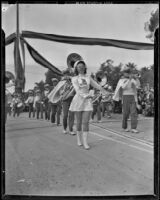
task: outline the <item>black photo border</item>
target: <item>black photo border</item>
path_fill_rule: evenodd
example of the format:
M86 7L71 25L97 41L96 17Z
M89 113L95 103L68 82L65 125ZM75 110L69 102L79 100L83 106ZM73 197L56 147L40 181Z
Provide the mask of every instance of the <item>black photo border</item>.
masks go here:
M1 25L1 199L4 200L39 200L74 199L98 199L121 200L126 200L124 199L132 200L136 199L137 200L160 200L160 190L159 192L160 184L160 128L160 75L159 56L160 58L159 51L159 28L155 31L154 50L154 91L155 96L154 101L155 105L154 128L154 195L139 195L111 196L41 196L35 195L37 196L27 195L6 195L5 192L5 107L4 109L5 101L5 33ZM88 4L145 4L150 3L154 4L159 4L159 1L102 1L53 1L49 0L45 1L45 0L41 1L31 0L26 1L20 0L22 1L5 1L8 3L27 3L31 4L42 3L48 4L47 3L70 4L83 4L81 3ZM2 1L1 3L6 3Z

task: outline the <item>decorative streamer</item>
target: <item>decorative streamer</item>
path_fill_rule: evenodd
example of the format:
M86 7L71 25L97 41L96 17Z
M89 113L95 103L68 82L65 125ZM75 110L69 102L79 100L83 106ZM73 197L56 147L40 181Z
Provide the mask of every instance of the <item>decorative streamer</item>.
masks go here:
M154 44L137 42L120 40L119 40L97 38L76 37L59 35L51 34L47 34L34 32L28 31L22 31L22 36L23 38L27 38L42 39L56 42L65 43L75 45L92 45L109 46L114 47L127 49L134 50L154 50ZM10 44L14 41L15 37L15 33L12 34L6 38L6 45Z
M62 76L62 72L57 68L54 66L41 55L32 47L31 48L31 44L30 46L27 41L23 39L24 43L25 43L30 54L35 61L39 64L45 67L46 68L50 69L51 71L60 76Z
M18 48L17 43L15 39L14 46L14 58L15 72L15 76L16 84L17 88L22 88L24 90L25 83L25 79L24 70L23 68L21 59L20 55L19 46ZM17 60L16 57L16 50L18 55L17 56ZM17 47L17 51L16 49Z
M153 44L128 41L119 40L107 39L95 38L77 37L67 36L51 34L47 34L34 32L28 31L22 31L22 37L38 39L42 39L52 41L64 43L75 45L93 45L108 46L120 48L122 48L134 50L152 50L154 49L154 45Z

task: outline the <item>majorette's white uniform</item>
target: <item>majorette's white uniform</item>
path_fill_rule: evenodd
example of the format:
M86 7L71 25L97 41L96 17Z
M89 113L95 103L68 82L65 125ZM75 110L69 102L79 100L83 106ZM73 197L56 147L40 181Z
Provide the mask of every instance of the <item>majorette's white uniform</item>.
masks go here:
M79 75L72 78L72 83L74 88L76 92L75 96L74 96L69 109L71 111L91 111L93 110L92 99L90 98L85 98L88 96L89 92L90 84L93 87L98 89L101 90L102 88L101 86L97 84L97 82L92 79L89 75L83 75L79 74Z

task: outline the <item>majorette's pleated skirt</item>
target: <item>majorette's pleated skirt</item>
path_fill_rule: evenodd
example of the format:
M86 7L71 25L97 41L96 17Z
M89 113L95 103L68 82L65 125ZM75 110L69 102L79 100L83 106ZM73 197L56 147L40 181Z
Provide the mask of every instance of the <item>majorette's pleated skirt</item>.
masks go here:
M92 100L89 98L87 98L87 99L83 97L78 94L76 94L73 98L73 99L70 106L69 110L74 112L77 111L93 111L93 109Z

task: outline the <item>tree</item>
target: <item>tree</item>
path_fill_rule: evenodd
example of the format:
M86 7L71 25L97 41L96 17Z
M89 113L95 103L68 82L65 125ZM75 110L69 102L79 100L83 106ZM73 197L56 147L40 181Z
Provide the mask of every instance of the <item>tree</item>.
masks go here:
M38 86L42 93L44 90L44 86L45 84L43 80L42 80L39 82L34 83Z
M146 35L146 38L150 39L153 43L154 39L154 35L155 31L159 26L159 8L156 9L158 10L154 11L156 12L152 11L151 16L149 20L150 21L145 22L144 26L144 30L149 33Z
M113 65L114 61L110 59L109 59L107 60L105 61L107 62L102 63L99 69L100 70L107 74L107 78L108 84L110 84L112 86L113 90L115 89L118 82L121 76L121 69L123 64L121 63L117 66L115 66Z
M149 66L151 67L143 67L140 72L141 76L140 78L141 86L143 87L147 85L148 83L150 87L153 87L154 85L154 65Z
M136 67L137 65L133 63L129 62L127 63L129 64L126 64L127 67L131 69L131 71L137 73L135 72L139 72L138 71Z
M150 69L153 70L154 73L154 65L152 65L151 64Z
M148 71L149 70L148 67L145 67L141 68L141 75Z
M119 80L121 76L121 70L122 64L120 63L119 65L114 67L114 69L110 75L110 82L113 88L114 91L116 87Z
M110 73L114 68L113 63L114 61L110 59L107 60L101 64L100 68L98 69L104 72Z

